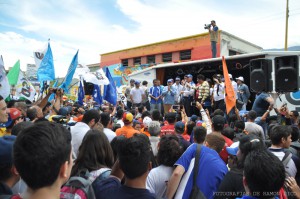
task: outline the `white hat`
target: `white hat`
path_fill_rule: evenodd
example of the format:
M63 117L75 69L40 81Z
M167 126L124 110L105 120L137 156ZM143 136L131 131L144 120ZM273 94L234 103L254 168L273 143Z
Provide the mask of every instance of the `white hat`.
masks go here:
M152 119L149 117L147 116L143 119L143 123L144 127L148 128L148 126L150 123L151 121L152 123Z
M232 79L232 75L230 74L228 75L230 79Z
M244 82L244 78L241 76L237 78L236 79L236 80L240 80L240 81Z

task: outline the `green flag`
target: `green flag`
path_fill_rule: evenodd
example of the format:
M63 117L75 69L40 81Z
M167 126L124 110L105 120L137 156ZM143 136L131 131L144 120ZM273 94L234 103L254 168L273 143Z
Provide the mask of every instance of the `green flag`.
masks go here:
M16 85L18 81L20 69L20 61L19 59L11 69L10 69L8 74L7 75L8 80L10 85Z

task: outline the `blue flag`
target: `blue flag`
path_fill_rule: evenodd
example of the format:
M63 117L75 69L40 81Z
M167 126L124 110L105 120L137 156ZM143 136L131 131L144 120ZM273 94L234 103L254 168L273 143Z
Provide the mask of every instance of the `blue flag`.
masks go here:
M109 102L109 103L114 105L114 107L117 103L117 90L113 79L110 73L108 68L106 68L106 76L108 79L110 83L109 84L104 86L104 88L103 99Z
M83 106L83 100L85 96L84 90L82 84L81 80L80 83L78 91L78 104L82 106Z
M60 88L61 88L66 92L68 92L69 89L68 88L71 83L76 69L78 64L78 50L77 52L73 58L66 75L65 78L62 83L59 87Z
M103 100L102 99L102 98L99 85L94 84L93 98L95 102L96 102L100 105L101 105Z
M49 102L50 102L54 99L55 95L55 93L52 93L49 98L48 101ZM56 88L57 86L58 80L56 80L53 85L52 88Z
M50 43L48 43L48 47L45 55L41 62L41 63L37 71L37 75L38 81L42 83L44 81L50 80L50 81L55 79L55 71L53 62L53 58L52 51L50 45Z

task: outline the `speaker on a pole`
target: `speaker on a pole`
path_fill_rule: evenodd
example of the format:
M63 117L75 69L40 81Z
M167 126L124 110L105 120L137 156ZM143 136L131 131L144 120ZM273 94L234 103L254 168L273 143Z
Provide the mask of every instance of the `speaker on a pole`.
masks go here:
M285 56L281 57L276 57L275 60L275 80L276 78L275 85L275 91L280 92L291 92L298 91L299 89L299 78L298 57L296 56Z
M94 84L89 82L84 81L84 89L85 95L92 95L93 94Z
M272 79L271 75L272 71L272 60L261 58L260 59L256 59L250 60L250 89L256 92L268 92L272 91L273 82Z

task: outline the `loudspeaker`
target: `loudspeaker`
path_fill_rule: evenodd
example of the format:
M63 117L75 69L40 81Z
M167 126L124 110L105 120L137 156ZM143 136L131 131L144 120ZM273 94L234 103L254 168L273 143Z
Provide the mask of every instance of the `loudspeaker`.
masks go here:
M298 56L285 56L283 57L276 57L275 60L275 80L276 78L275 85L275 91L280 92L291 92L298 91L299 89L299 79Z
M261 58L260 59L256 59L250 60L250 89L256 92L270 92L272 91L273 83L271 74L272 72L272 60Z
M84 89L85 95L92 95L93 93L94 88L94 84L89 82L85 82L84 80Z

